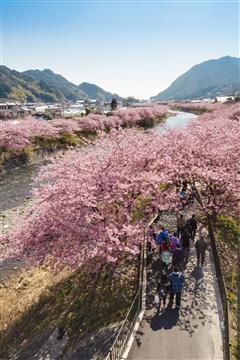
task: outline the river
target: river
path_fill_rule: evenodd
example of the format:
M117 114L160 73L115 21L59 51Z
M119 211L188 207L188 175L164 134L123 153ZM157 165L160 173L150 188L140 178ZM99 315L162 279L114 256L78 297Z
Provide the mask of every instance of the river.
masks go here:
M29 165L21 168L17 168L13 169L5 174L1 175L0 180L0 211L4 211L23 204L25 199L31 195L31 191L33 188L33 178L37 175L39 171L42 166L48 163L48 160L45 160L36 164ZM190 113L175 111L168 111L173 113L173 116L168 117L164 123L164 125L162 124L157 125L154 129L154 131L161 134L165 132L169 128L181 128L185 127L189 124L191 120L197 117L196 115Z
M183 128L187 126L193 119L197 118L197 115L190 113L178 111L171 110L168 112L173 114L173 115L167 118L164 124L161 124L157 125L154 129L155 132L162 134L168 130L166 129L175 128Z

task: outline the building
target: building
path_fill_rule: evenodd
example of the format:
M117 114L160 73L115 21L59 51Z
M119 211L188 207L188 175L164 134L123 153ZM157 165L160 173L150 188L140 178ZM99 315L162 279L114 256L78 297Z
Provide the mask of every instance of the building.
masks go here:
M215 101L218 102L224 103L228 101L234 101L235 97L234 99L234 96L223 96L219 97L215 97Z
M65 117L71 117L85 115L86 113L84 105L81 103L75 103L77 104L70 105L70 107L62 111L62 116Z
M1 101L0 104L0 116L2 119L6 118L10 118L15 117L19 115L21 110L21 104L20 102L8 101Z

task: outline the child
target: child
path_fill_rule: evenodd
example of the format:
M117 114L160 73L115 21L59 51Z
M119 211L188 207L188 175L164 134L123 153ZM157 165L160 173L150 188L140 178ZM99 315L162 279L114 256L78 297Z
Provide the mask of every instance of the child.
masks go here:
M165 310L166 303L166 299L168 294L170 290L170 283L166 274L164 272L159 283L158 284L157 289L157 293L159 298L159 302L157 312L158 315L160 311Z
M171 252L169 247L165 247L163 250L161 255L162 265L163 270L167 271L169 267L172 263L172 252Z

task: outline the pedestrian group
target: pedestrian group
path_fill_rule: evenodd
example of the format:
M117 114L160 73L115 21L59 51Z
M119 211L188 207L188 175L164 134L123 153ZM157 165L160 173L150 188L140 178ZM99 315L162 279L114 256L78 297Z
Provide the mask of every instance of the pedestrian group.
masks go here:
M197 222L194 213L191 218L186 221L182 213L177 216L176 231L171 234L169 232L166 228L162 226L159 233L155 232L153 226L149 227L148 253L152 255L154 246L159 252L159 258L161 262L161 268L162 268L160 281L157 283L156 301L158 305L157 313L165 310L167 298L169 297L169 306L173 305L174 297L176 304L176 308L180 309L182 291L185 283L185 279L183 272L188 262L190 250L190 242L195 240L197 226ZM197 257L197 266L203 266L205 261L205 254L207 247L207 242L201 234L200 238L194 243Z

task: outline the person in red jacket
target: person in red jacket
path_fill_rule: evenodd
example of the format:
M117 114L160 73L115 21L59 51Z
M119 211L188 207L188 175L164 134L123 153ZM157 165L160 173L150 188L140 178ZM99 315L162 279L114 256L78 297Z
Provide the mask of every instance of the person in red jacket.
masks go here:
M168 250L172 252L174 247L174 245L169 239L168 237L167 239L166 239L162 242L160 246L161 250L161 252L167 251Z

